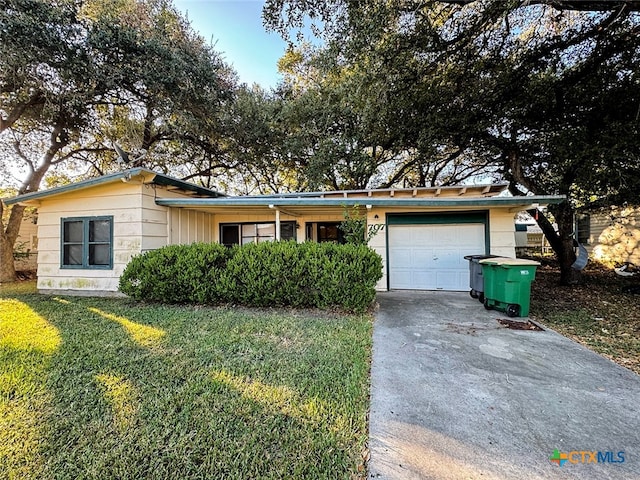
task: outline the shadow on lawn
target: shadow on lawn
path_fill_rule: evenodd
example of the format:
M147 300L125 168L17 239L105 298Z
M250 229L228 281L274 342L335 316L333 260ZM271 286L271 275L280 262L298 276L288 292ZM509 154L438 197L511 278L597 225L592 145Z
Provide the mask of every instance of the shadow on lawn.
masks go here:
M8 449L11 439L3 438L0 468L8 468L19 478L254 478L310 477L315 478L348 478L357 468L359 449L366 436L366 378L361 379L359 388L335 386L335 376L325 377L321 369L338 369L343 376L355 375L347 357L340 357L345 345L336 345L329 334L311 340L292 318L263 320L220 310L207 310L211 314L175 307L141 307L124 300L23 296L21 304L28 310L29 328L54 343L46 350L3 343L2 359L13 380L15 393L2 392L6 400L3 414L14 439L26 445L19 451ZM345 332L337 343L358 343ZM369 351L364 344L362 358L356 361L367 362Z

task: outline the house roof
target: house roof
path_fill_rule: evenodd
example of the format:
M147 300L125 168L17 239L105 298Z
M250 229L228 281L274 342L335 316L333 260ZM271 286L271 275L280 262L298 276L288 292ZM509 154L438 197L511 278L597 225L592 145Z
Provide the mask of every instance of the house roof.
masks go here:
M135 178L139 178L143 184L150 184L163 185L197 197L217 198L226 196L225 194L203 187L166 175L143 168L134 168L78 182L62 186L21 195L3 200L8 205L36 200L87 188L119 181L128 182Z
M206 211L227 210L232 207L238 210L253 209L260 207L267 209L287 209L293 213L298 207L313 208L340 208L354 206L369 207L415 207L438 208L454 208L503 207L521 210L560 202L564 200L565 196L479 197L475 196L465 197L434 197L418 198L372 197L365 196L357 197L304 197L246 196L248 197L200 198L188 198L178 199L160 198L156 199L156 203L163 206L188 208Z
M137 180L144 184L163 185L190 195L188 198L156 198L156 203L163 206L188 208L211 212L215 211L246 210L261 208L268 210L285 208L292 212L300 208L318 210L322 209L339 210L346 206L377 207L392 207L455 208L477 208L500 207L524 209L561 202L565 196L525 196L521 197L497 196L506 190L507 184L464 185L443 187L426 187L403 189L376 189L289 193L266 195L231 196L143 168L134 168L123 171L46 190L21 195L5 200L5 204L25 203L100 185L121 181L126 182Z

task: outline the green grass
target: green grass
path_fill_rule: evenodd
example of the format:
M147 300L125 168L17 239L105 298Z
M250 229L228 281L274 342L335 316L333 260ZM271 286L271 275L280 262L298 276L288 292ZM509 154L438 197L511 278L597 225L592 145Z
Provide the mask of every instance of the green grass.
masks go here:
M33 293L33 284L0 285L0 471L9 479L57 478L182 479L235 478L352 478L364 475L363 458L367 432L368 380L371 346L371 317L311 312L168 306L136 304L126 299L83 298L42 296Z

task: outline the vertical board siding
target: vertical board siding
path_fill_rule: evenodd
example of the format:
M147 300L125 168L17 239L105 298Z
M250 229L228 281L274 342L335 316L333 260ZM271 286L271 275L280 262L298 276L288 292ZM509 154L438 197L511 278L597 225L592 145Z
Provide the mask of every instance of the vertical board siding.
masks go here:
M215 215L210 213L190 210L179 208L171 208L168 216L170 220L169 227L169 244L189 244L197 242L211 243L215 239L213 228Z

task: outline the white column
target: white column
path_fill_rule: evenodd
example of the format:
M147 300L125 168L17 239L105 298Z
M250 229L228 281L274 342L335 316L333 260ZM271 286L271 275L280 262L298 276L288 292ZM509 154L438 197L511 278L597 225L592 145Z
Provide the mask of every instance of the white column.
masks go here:
M275 213L276 213L275 219L276 235L276 241L282 240L281 239L281 233L280 214L280 210L276 209Z

